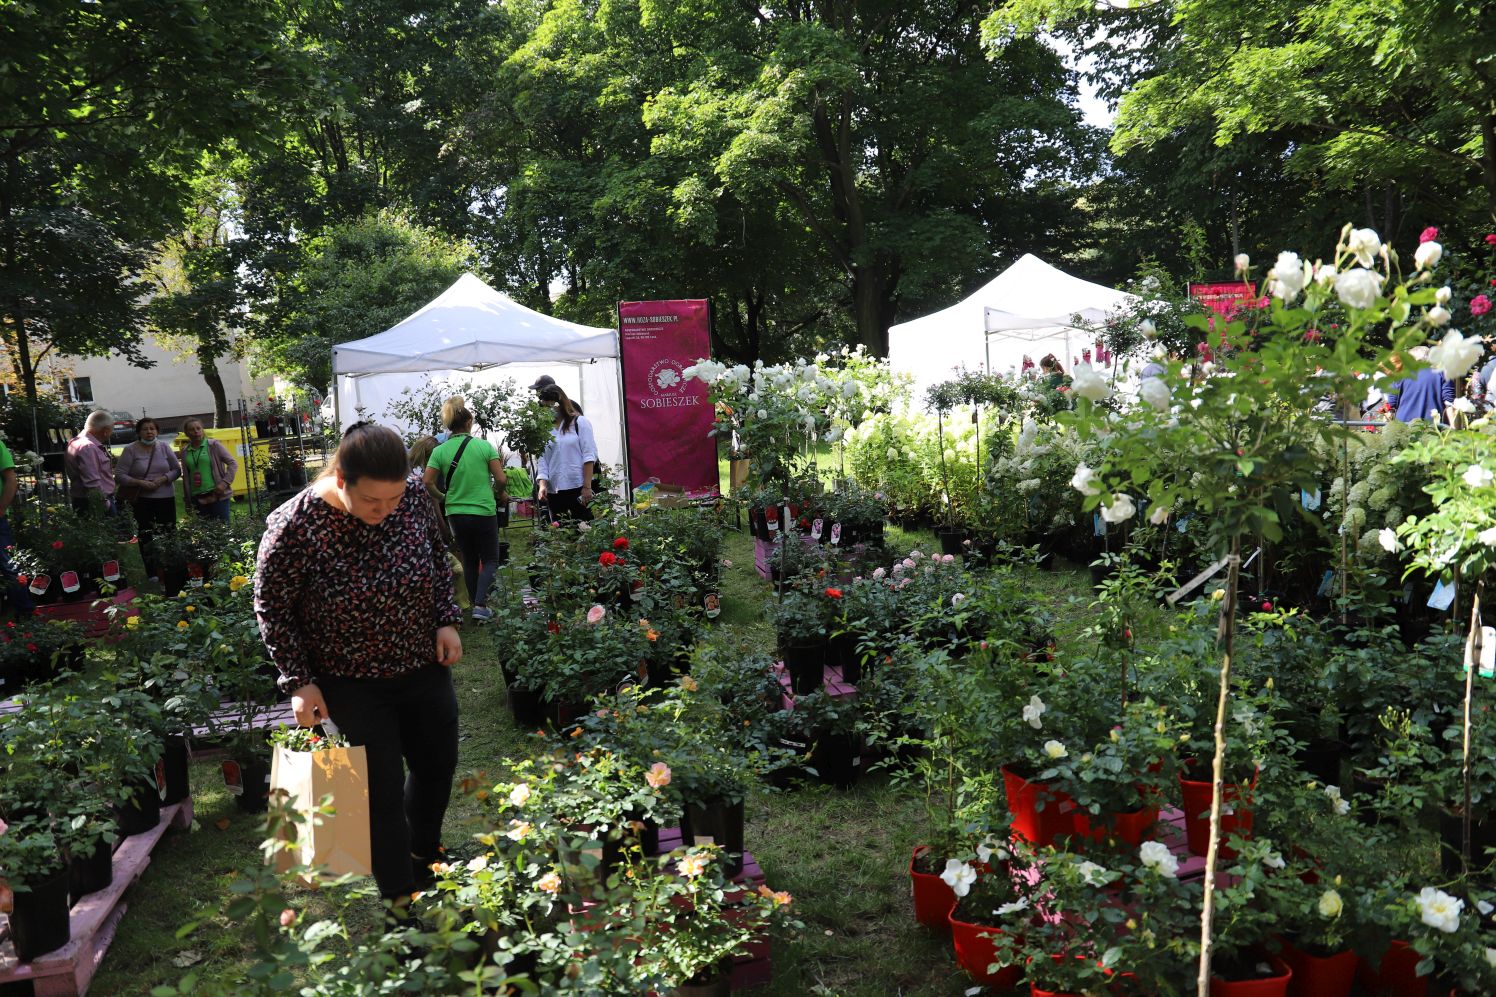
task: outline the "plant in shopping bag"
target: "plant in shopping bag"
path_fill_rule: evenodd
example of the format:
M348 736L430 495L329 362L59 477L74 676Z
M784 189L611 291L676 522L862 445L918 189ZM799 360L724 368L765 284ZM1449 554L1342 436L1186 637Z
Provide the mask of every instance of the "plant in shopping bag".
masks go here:
M281 748L295 752L316 752L339 748L347 748L349 744L346 737L339 733L320 732L318 728L311 728L295 726L280 726L273 729L268 738L269 745L273 748Z

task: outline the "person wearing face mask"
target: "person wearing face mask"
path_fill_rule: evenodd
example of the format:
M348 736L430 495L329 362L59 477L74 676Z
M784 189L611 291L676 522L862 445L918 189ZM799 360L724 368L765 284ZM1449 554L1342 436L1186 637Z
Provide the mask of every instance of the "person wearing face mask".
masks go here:
M176 497L173 483L182 476L181 465L169 446L159 439L159 428L154 419L147 417L135 422L136 440L124 447L116 465L117 494L132 506L137 524L140 550L148 575L154 578L159 575L159 567L153 555L153 543L163 529L174 528L176 523Z
M279 687L290 696L298 725L311 727L330 719L352 744L364 746L367 754L372 868L382 898L403 906L441 855L440 839L458 753L457 705L450 669L463 655L457 625L461 618L433 504L419 472L411 472L402 439L390 428L364 422L349 427L325 470L314 482L271 514L259 548L253 604L269 656L280 672Z
M539 395L540 400L555 411L556 420L550 441L537 462L536 499L547 504L553 519L587 521L593 518L588 506L594 496L591 485L597 460L597 450L592 426L589 420L578 411L558 385L552 384L541 388Z
M205 518L230 522L233 481L239 464L220 441L207 438L201 419L192 418L183 423L183 433L186 438L181 455L186 505Z

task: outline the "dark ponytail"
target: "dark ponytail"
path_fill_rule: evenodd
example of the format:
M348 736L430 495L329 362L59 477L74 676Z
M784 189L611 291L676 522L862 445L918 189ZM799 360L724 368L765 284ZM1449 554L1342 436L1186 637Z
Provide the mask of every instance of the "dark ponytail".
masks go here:
M559 385L553 384L543 387L538 396L544 402L557 402L561 432L573 431L579 412Z
M345 484L352 485L365 478L388 482L403 481L409 473L408 454L400 437L393 430L369 421L360 421L348 427L331 459L319 476L326 477L341 471Z

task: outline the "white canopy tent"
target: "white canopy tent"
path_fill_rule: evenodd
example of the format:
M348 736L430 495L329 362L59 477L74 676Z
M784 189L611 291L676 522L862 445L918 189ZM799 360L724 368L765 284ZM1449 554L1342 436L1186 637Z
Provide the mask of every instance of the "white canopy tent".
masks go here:
M1136 300L1133 295L1080 279L1053 267L1031 254L1025 254L1013 265L963 301L942 310L889 328L889 357L893 370L914 375L916 404L922 401L925 389L950 378L958 366L1001 373L1019 368L1026 353L1037 362L1044 354L1053 352L1067 368L1083 346L1073 315L1086 322L1098 322Z
M420 388L429 377L450 382L492 383L510 378L526 386L542 373L551 375L569 396L580 403L592 423L602 465L625 464L617 330L582 326L527 309L468 272L430 303L385 332L333 348L334 396L338 423L344 427L364 416L407 430L386 408L408 388Z

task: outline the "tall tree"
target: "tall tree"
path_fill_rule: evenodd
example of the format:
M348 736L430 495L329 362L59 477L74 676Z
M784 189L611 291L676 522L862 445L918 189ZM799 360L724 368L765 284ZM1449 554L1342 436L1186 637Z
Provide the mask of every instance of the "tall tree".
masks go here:
M1131 60L1112 143L1116 152L1156 144L1192 126L1208 127L1221 147L1253 135L1292 135L1295 170L1362 196L1365 222L1393 235L1414 192L1448 221L1496 217L1496 70L1491 69L1490 5L1462 0L1321 0L1236 3L1231 0L1165 0L1143 5L1097 4L1084 0L1006 0L987 22L994 37L1050 29L1101 40L1092 47L1112 50L1114 63Z
M82 356L117 351L141 364L140 274L148 247L167 232L188 190L184 180L204 151L237 136L251 142L260 134L268 108L297 87L297 52L283 38L288 11L272 0L117 0L103 5L52 1L0 6L0 45L9 55L0 64L0 329L27 395L34 398L36 362L49 350Z

